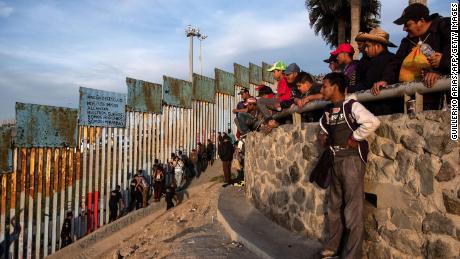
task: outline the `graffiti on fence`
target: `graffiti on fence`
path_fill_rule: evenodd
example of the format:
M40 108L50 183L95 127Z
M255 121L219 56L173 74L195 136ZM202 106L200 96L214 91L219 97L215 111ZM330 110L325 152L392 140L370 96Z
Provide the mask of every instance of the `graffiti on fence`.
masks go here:
M17 131L15 141L15 145L19 147L55 147L76 146L77 130L77 117L78 113L77 109L49 106L21 103L16 103L16 111Z
M126 77L126 82L128 89L127 109L131 111L144 112L148 112L157 114L161 114L162 110L162 85L149 82Z
M124 94L105 91L82 87L80 87L80 104L79 125L112 127L125 127L125 105L126 95Z

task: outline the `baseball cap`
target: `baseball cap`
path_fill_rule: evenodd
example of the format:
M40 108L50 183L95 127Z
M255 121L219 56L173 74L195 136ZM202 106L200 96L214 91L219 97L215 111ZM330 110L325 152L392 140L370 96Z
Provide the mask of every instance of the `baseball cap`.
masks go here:
M243 87L238 93L239 95L244 93L247 92L249 93L249 89L245 87Z
M256 98L252 97L251 97L246 100L245 105L252 103L252 104L256 104L257 102Z
M260 96L269 94L273 94L273 92L271 88L267 86L263 85L265 86L262 86L260 89L259 87L258 93L259 98Z
M333 55L337 55L344 52L347 53L354 54L354 48L348 43L341 43L343 44L339 44L336 50L333 51L329 54Z
M295 63L292 63L286 68L285 73L286 75L291 74L293 72L300 72L300 70L299 66Z
M262 84L258 85L255 89L257 91L258 91L267 85L264 84Z
M269 72L273 72L271 71L278 70L282 71L286 70L286 66L284 62L282 61L278 61L274 63L273 64L269 69L266 70Z
M394 23L398 25L402 25L406 23L407 21L412 20L419 20L423 18L427 21L432 20L433 16L432 14L430 17L428 7L420 3L414 3L405 8L400 18L399 18L392 23Z

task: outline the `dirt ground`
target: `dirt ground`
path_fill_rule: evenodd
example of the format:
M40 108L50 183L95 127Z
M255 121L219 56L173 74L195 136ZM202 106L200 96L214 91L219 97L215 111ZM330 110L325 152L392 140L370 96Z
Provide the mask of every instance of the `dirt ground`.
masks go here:
M183 202L166 212L164 200L160 203L161 209L148 217L148 222L142 221L129 226L129 230L123 231L106 241L111 243L111 248L100 254L99 258L214 258L225 258L252 259L257 257L241 244L232 241L217 220L217 203L220 189L222 188L221 165L219 160L198 179L195 179L188 189ZM92 250L101 252L105 249L99 250L96 243Z

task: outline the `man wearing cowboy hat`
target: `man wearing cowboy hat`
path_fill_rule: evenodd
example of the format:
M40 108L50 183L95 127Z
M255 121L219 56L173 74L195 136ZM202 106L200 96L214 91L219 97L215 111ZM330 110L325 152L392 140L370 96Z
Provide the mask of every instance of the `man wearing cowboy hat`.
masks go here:
M380 28L374 28L368 33L362 33L357 36L355 40L358 41L363 42L364 46L364 51L369 58L370 59L365 72L360 79L358 77L358 83L356 84L354 89L349 89L348 93L349 92L371 89L374 83L381 81L383 76L383 72L388 63L394 59L395 56L396 55L388 51L388 47L397 47L393 43L389 41L389 34ZM395 82L397 78L390 78L390 84Z
M424 82L427 87L432 87L441 75L446 75L450 74L450 62L451 58L450 41L451 29L449 16L445 18L436 13L430 15L429 10L425 5L418 3L414 3L405 8L401 17L394 21L395 24L404 26L403 30L407 32L407 36L403 38L400 45L395 58L386 68L382 80L374 84L372 91L374 95L380 94L380 88L386 88L392 79L399 77L399 81L405 82L412 80L407 80L408 74L416 79L420 78ZM427 44L435 51L429 57L418 59L422 61L418 66L413 65L415 59L408 56L413 53L415 48L419 47L423 44ZM415 70L417 70L415 76L409 73ZM412 62L405 62L407 58L411 58ZM423 65L423 69L418 69L422 67Z
M383 76L383 72L390 62L395 59L395 54L388 51L388 47L397 47L393 43L389 41L389 34L381 28L374 28L368 33L361 33L356 37L356 41L361 41L363 44L364 52L369 59L364 74L358 77L358 82L354 89L350 89L350 92L365 90L371 89L375 83L382 80ZM376 102L366 103L366 108L376 115L382 115L397 112L402 112L403 108L399 98L392 98L394 99L385 100L385 102ZM387 79L390 84L398 82L396 78Z

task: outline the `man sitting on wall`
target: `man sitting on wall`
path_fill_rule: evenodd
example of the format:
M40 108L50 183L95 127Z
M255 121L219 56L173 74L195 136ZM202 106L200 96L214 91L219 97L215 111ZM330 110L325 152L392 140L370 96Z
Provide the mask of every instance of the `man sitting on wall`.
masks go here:
M252 97L248 99L246 103L247 111L246 113L240 113L238 117L235 119L235 123L238 129L241 133L241 137L252 131L256 130L260 124L258 123L263 122L263 117L262 113L257 110L257 100Z

